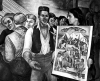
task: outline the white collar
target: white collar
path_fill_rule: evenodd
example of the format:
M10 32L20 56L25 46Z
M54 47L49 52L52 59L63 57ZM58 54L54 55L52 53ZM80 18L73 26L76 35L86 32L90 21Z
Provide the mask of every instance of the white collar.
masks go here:
M37 27L40 31L40 24L38 22ZM48 30L50 30L50 26L47 22L48 28Z

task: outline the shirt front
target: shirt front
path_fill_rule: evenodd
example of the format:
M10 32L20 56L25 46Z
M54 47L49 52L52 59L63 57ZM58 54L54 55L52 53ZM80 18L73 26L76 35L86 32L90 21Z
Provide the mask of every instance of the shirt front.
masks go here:
M39 28L40 34L41 45L41 49L39 54L44 54L44 55L50 51L50 47L49 42L50 38L49 29L50 28L48 24L48 34L45 40L43 36L44 35L42 35L39 24L38 23L37 28ZM26 51L27 51L31 52L32 44L32 40L33 32L34 32L33 28L29 28L26 33L25 38L24 44L23 53Z

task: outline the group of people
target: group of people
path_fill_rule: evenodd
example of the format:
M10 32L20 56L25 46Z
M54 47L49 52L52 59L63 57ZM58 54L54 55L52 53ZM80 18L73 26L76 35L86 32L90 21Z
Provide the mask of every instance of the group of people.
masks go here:
M8 13L4 15L1 19L1 24L6 27L8 28L4 30L3 30L0 36L0 45L4 46L3 52L1 52L0 56L0 81L58 81L56 80L65 81L74 81L74 80L57 76L52 74L52 70L54 57L55 45L55 38L54 38L56 34L57 26L70 25L78 26L81 25L85 25L84 16L82 15L82 11L78 8L74 8L68 11L68 15L65 15L68 17L62 16L58 17L57 18L55 14L50 12L50 9L46 6L40 6L38 9L38 17L32 14L28 14L24 15L23 13L19 13L13 14L15 13ZM93 54L90 54L90 56L88 60L88 67L90 68L94 61L93 60Z

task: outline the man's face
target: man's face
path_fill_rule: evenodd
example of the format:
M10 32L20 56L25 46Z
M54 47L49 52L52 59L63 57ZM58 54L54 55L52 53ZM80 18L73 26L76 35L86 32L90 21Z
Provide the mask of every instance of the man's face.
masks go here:
M41 11L40 16L39 14L39 19L41 23L46 24L48 23L49 17L49 13L46 11Z
M35 23L36 22L32 19L27 19L25 25L26 28L34 27L33 26Z

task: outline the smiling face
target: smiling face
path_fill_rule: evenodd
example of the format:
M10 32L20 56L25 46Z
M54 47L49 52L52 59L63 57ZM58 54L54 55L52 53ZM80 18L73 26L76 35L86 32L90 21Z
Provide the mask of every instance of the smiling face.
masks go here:
M69 24L75 25L73 24L77 23L78 19L71 13L69 11L67 18L69 22Z
M5 18L3 22L4 22L4 24L8 29L12 30L14 27L14 23L12 19L8 17L9 18Z
M49 19L49 13L46 11L41 11L40 15L39 16L40 23L45 24L47 24Z

